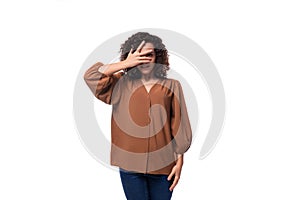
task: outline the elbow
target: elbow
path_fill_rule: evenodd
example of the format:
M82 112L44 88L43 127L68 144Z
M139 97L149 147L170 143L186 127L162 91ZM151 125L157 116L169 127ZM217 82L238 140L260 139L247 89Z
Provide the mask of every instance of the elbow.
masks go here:
M104 64L100 62L98 62L96 63L89 68L87 69L83 75L83 79L86 81L94 77L94 76L98 76L98 74L99 70L98 72L99 67L100 67Z
M183 142L177 143L175 148L175 152L178 154L183 154L188 151L188 150L190 147L192 142L192 138L189 138L187 139Z
M82 79L86 82L88 78L88 76L87 72L85 72L82 78L84 78Z
M91 69L89 69L85 71L82 77L86 83L90 78L91 76Z

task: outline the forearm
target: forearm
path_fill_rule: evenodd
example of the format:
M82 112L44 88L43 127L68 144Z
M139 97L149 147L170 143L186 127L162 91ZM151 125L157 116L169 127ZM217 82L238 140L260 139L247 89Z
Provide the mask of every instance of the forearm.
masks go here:
M183 164L183 154L177 154L177 157L176 166L177 164L182 166Z
M128 67L127 65L126 67L126 62L124 61L120 61L120 62L108 64L102 65L104 66L99 67L98 71L104 74L109 76L113 74L118 71L122 70Z

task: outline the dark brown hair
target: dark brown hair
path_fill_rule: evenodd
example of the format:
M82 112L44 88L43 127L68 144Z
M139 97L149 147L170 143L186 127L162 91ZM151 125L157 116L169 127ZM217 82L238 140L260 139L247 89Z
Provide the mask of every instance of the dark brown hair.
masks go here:
M168 52L165 46L162 42L162 41L158 36L152 35L146 32L139 32L135 34L134 34L127 39L121 46L120 51L121 55L120 60L122 61L126 59L130 50L132 48L134 52L144 39L145 43L149 43L153 44L156 57L155 60L155 65L154 72L156 77L159 78L166 78L167 74L166 71L169 70ZM138 68L134 67L124 70L125 72L130 78L137 79L141 77L141 73Z

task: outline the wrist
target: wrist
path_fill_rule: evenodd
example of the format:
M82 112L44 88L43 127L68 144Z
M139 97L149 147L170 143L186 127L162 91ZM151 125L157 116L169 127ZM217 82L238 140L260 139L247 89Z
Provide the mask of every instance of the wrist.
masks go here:
M120 62L123 70L129 67L127 62L125 61L127 60L124 60Z
M184 155L181 154L177 155L176 165L181 165L182 167L183 163L183 156Z

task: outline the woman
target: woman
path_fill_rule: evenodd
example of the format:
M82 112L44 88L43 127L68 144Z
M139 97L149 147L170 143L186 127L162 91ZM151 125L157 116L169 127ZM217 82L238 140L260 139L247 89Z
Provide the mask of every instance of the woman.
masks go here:
M120 168L120 175L125 195L128 200L171 200L172 192L179 180L183 164L183 155L190 147L192 138L192 134L189 119L181 86L178 80L166 78L166 73L169 69L168 52L165 46L160 38L145 32L138 32L127 39L121 46L121 55L120 62L105 65L99 62L90 67L84 74L85 81L95 96L102 101L113 106L112 110L111 127L111 164Z

